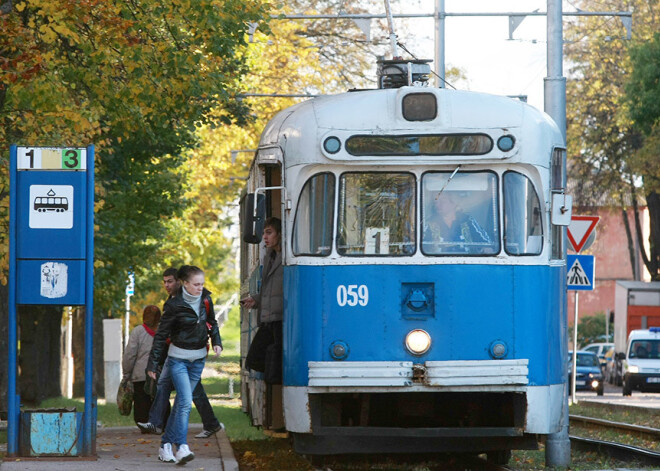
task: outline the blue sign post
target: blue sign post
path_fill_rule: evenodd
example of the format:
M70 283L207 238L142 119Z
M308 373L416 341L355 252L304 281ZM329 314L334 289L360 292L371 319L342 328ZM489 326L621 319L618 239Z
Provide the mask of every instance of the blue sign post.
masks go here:
M595 272L595 256L591 255L573 255L569 254L567 257L567 290L576 290L575 297L575 310L573 336L573 345L572 370L571 372L572 378L571 382L572 386L571 399L573 403L577 403L576 388L577 360L577 342L579 292L582 290L594 290Z
M8 456L17 456L20 418L20 399L17 393L17 305L59 305L64 306L85 305L85 404L82 421L82 444L79 448L84 456L95 454L92 387L93 383L93 263L94 171L94 146L79 148L19 147L13 144L10 148L9 308L8 337Z
M575 255L567 254L567 290L594 290L595 263L595 257L592 255Z

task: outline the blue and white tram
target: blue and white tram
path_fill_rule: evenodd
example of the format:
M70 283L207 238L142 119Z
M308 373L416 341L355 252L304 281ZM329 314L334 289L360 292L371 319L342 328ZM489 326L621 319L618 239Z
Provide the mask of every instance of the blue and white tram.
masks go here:
M253 203L260 217L277 216L283 220L284 300L283 385L268 387L255 372L243 372L243 402L255 425L277 428L277 412L283 413L284 426L293 436L296 451L307 454L399 452L488 452L490 457L507 459L511 449L536 448L539 436L559 432L566 377L562 352L566 351L565 277L560 216L553 220L553 196L563 192L563 138L550 117L521 101L486 94L411 86L397 88L362 91L312 99L281 111L265 128L249 176L242 223L244 233L259 241L259 224L252 220ZM242 246L242 291L259 283L260 246ZM452 236L436 234L444 214L437 200L450 196L459 209L462 221ZM242 313L242 357L257 327L255 311Z

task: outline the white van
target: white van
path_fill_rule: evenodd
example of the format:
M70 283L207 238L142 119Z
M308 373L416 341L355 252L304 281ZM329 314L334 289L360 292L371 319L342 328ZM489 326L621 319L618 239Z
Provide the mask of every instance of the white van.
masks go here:
M660 391L660 327L651 327L650 329L632 330L628 339L628 346L626 350L626 358L622 361L623 373L623 396L631 395L633 389L637 389L641 391Z

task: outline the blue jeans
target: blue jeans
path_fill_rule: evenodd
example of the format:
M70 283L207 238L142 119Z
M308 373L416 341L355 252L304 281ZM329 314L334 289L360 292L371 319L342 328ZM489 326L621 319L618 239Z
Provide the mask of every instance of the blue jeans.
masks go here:
M161 428L164 427L169 407L169 401L170 395L174 388L168 368L164 365L158 380L156 392L149 414L149 422L154 425ZM211 405L200 380L192 393L194 403L202 419L204 430L214 430L221 425L215 416Z
M165 363L159 376L156 391L152 405L149 412L149 422L158 427L163 428L165 424L166 416L169 404L170 395L174 387L172 383L170 373L166 363Z
M189 417L192 406L192 392L200 381L205 362L205 358L194 360L185 360L169 357L168 356L165 365L169 370L172 381L177 392L175 398L174 405L161 440L161 444L170 443L179 446L183 444L187 444L187 436Z

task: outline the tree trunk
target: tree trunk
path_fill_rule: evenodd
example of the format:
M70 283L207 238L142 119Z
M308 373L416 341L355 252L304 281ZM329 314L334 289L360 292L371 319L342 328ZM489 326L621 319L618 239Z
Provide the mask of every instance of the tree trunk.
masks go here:
M74 309L72 318L73 332L72 346L74 361L74 382L73 389L74 397L84 397L85 377L85 311L84 307L79 307ZM94 316L93 323L93 328L94 332L93 339L93 369L92 390L93 396L104 396L104 373L103 350L103 332L102 319L98 316Z
M61 396L60 377L61 339L62 306L18 306L18 320L20 336L19 371L19 387L22 404L36 405L46 398Z
M650 224L650 229L649 244L650 248L649 259L649 263L648 267L653 281L660 281L660 194L654 191L646 195L649 214Z
M628 218L628 213L626 207L622 205L622 214L623 222L627 238L628 246L629 257L631 265L633 277L633 280L639 280L638 268L638 264L636 262L634 241L632 236L632 232L630 226L630 222Z

